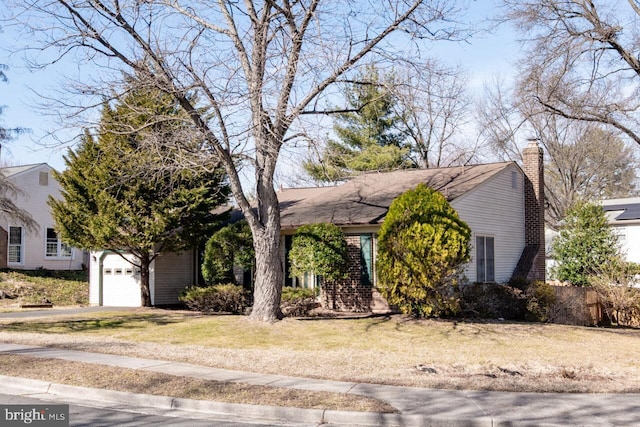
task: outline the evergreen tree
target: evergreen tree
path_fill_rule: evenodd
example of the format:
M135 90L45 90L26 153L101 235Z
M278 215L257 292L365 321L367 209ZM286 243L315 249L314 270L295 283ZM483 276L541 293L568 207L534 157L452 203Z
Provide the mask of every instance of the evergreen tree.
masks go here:
M609 270L616 266L620 265L622 260L621 251L617 236L608 224L605 212L601 206L596 204L583 202L577 204L569 210L559 234L553 242L552 247L553 256L559 264L553 269L554 277L562 281L567 281L576 286L590 286L592 277L604 270Z
M246 221L244 220L228 225L215 232L208 240L205 247L204 258L202 265L202 275L207 284L226 284L235 282L234 271L234 266L240 266L245 270L253 270L255 263L255 256L251 232Z
M390 304L398 307L403 313L418 316L439 317L454 314L459 310L458 284L463 266L469 259L471 230L466 223L459 219L457 213L441 194L421 183L415 190L410 190L397 197L392 203L381 227L378 240L378 255L376 267L381 293Z
M365 74L360 76L358 80L364 82L351 85L346 92L347 103L352 111L337 114L337 119L333 129L338 139L329 139L319 161L307 160L303 165L307 173L313 178L319 181L339 181L360 172L392 170L410 166L407 160L409 150L403 147L404 136L393 129L399 120L393 110L395 100L393 94L380 79L378 71L373 65L367 67Z
M177 138L189 138L190 130L182 124L187 122L172 98L153 90L133 87L125 99L113 106L105 104L97 138L86 131L82 142L76 151L70 150L65 160L68 169L55 175L62 188L63 200L50 200L57 231L63 240L75 246L91 250L106 249L117 253L128 252L135 256L134 264L141 270L141 300L143 306L150 306L149 269L151 262L162 252L180 251L191 246L217 222L210 212L227 199L228 190L220 171L204 172L200 167L194 170L165 167L173 162L178 153L171 151L171 141ZM149 150L148 139L168 141L161 149Z

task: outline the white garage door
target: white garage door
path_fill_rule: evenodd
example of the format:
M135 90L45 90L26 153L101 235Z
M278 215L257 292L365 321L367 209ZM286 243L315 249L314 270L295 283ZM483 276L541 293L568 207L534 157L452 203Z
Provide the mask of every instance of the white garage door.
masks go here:
M140 281L139 270L117 255L108 255L103 263L103 306L110 306L136 307L141 305Z

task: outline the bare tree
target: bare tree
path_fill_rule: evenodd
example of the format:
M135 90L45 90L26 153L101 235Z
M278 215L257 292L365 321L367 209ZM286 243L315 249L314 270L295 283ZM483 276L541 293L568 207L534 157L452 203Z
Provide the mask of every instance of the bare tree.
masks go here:
M235 201L244 214L252 231L256 257L255 291L252 318L271 322L278 318L283 272L281 263L279 206L273 182L279 155L284 146L296 138L295 123L302 115L319 113L333 93L335 84L352 76L365 57L384 54L386 60L393 60L396 54L409 55L407 48L420 46L421 39L454 38L451 19L456 7L454 2L442 0L329 1L321 0L248 0L242 1L168 0L126 1L121 0L22 0L14 2L15 18L44 38L38 47L56 51L60 57L73 53L77 59L103 63L101 71L107 80L115 76L109 70L123 70L143 76L149 84L173 96L190 116L206 143L201 153L221 162L226 170ZM250 166L255 181L252 188L242 188L240 169ZM188 95L195 92L201 103L195 104ZM90 93L97 93L94 85L85 89ZM247 194L255 194L255 202L250 201Z
M545 219L547 224L554 229L564 219L569 208L579 201L596 201L604 198L629 196L635 192L636 172L639 162L631 149L620 136L620 132L606 129L602 124L568 119L550 112L527 96L509 91L502 81L496 80L493 86L487 86L478 110L484 138L500 157L506 160L521 161L522 148L528 138L537 138L546 151L545 178L546 212Z
M406 67L397 69L396 84L394 88L395 104L400 121L398 125L407 138L406 145L410 147L412 160L419 168L440 167L468 162L476 153L475 147L470 146L469 140L465 140L464 129L470 120L471 98L467 91L468 81L464 72L459 68L448 68L433 59L416 64L410 64Z
M628 4L601 0L504 0L506 7L506 17L513 20L517 29L523 34L526 50L524 58L519 64L521 91L526 92L548 111L565 118L601 124L614 128L636 143L640 144L640 123L638 114L640 106L640 35L637 23L640 16L640 1L628 0Z
M0 171L0 214L4 217L25 225L31 231L37 232L36 223L28 212L18 207L15 202L18 196L24 196L24 191L16 186L5 174ZM5 143L11 141L17 135L27 131L23 128L8 128L0 125L0 150ZM4 71L8 68L5 64L0 64L0 82L7 82L7 77ZM0 117L2 114L4 106L0 106Z

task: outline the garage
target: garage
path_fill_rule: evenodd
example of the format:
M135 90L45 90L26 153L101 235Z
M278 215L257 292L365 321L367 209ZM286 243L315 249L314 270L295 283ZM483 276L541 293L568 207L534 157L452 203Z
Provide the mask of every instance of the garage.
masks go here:
M140 280L140 273L138 269L120 256L115 254L111 254L105 257L103 264L103 273L102 277L103 281L103 287L102 304L106 306L117 306L128 307L141 305Z
M126 253L117 253L110 251L93 251L90 255L89 273L90 305L96 305L122 307L141 307L140 270L127 260L134 260L133 255ZM187 287L197 283L197 251L192 249L181 252L172 252L159 255L150 265L149 278L150 293L152 305L174 305L179 304L179 297L182 291Z

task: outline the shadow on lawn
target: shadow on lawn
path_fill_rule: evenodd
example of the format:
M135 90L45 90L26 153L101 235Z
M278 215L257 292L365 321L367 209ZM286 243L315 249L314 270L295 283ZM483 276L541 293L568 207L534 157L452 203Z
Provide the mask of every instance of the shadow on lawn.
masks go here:
M70 320L19 322L8 323L0 325L0 330L16 332L62 333L96 331L100 330L119 329L138 329L147 327L151 325L156 326L160 326L178 323L182 319L161 315L138 315L134 316L127 316L107 318L78 319Z

